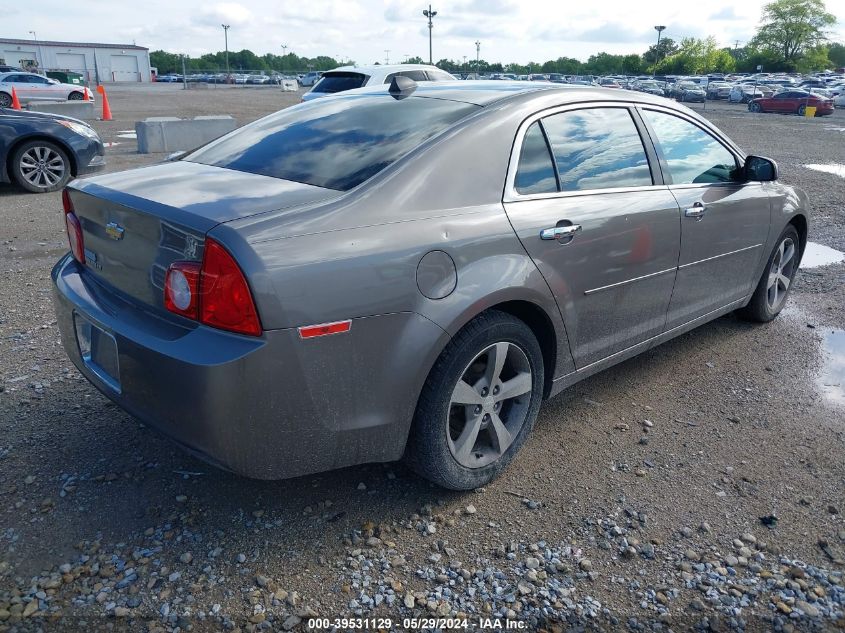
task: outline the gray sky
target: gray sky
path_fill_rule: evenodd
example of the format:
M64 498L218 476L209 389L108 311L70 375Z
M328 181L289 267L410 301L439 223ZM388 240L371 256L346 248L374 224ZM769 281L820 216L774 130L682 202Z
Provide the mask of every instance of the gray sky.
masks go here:
M415 0L315 0L295 2L284 0L254 0L211 2L196 0L144 0L136 3L117 0L39 0L37 10L20 3L5 2L0 36L30 38L35 30L39 39L127 43L195 55L223 49L222 23L230 24L229 50L250 49L257 53L281 53L282 43L300 55L326 54L363 63L383 62L388 54L391 62L402 61L406 55L428 57L428 32L422 11L426 6ZM604 0L600 2L556 2L532 0L454 0L432 3L437 13L434 30L434 58L475 59L475 40L481 40L481 57L490 61L540 62L566 55L584 60L593 52L640 53L656 40L655 24L667 25L664 35L678 40L686 36L715 36L721 45L744 44L753 34L766 0L711 0L704 2L669 0ZM845 42L845 0L827 0L828 10L840 17L832 38Z

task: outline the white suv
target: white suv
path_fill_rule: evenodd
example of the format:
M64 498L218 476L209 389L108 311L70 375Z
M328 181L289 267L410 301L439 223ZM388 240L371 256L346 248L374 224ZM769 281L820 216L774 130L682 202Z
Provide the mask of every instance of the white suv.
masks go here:
M389 84L395 76L402 76L407 77L417 82L436 81L456 81L455 77L445 71L430 65L404 64L395 65L355 66L340 67L334 70L324 72L321 80L315 84L311 91L302 96L304 101L366 86L381 84Z

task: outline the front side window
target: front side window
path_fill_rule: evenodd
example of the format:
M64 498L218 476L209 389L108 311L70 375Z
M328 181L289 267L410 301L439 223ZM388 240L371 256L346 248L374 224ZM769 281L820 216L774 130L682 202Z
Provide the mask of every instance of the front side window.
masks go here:
M370 178L429 139L481 108L476 105L453 101L415 97L397 100L390 96L366 94L315 100L282 110L239 129L189 154L183 160L304 183L345 192Z
M691 184L731 182L737 180L737 166L735 156L714 137L697 126L676 116L656 111L646 110L643 114L656 134L656 141L662 149L668 168L668 178L671 184Z
M558 173L561 191L575 191L653 185L646 153L639 134L629 111L624 108L593 108L565 112L548 117L542 122L550 143Z
M532 194L557 192L557 183L551 155L543 132L538 122L534 122L525 135L515 178L514 186L517 192L524 195Z

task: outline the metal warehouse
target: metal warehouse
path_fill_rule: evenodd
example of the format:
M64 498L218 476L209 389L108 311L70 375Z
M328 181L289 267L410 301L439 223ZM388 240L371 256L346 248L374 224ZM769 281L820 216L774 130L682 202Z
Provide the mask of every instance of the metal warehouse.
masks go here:
M36 72L59 71L69 71L82 74L88 82L100 83L115 82L151 82L151 74L149 49L135 45L119 44L87 43L12 39L0 38L0 65L9 65Z

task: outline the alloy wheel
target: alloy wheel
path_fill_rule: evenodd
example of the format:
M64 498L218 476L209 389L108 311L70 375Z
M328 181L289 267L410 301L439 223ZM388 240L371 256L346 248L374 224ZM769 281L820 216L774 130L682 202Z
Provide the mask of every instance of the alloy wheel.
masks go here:
M20 161L20 172L24 179L34 187L44 189L52 187L59 183L64 178L67 166L63 157L51 148L43 146L34 146L22 154Z
M526 420L530 405L533 381L530 364L526 353L514 343L499 342L485 348L469 363L455 387L451 396L446 427L448 446L453 457L461 465L467 468L481 468L499 459L508 449L517 437Z
M770 266L767 284L767 307L773 312L777 312L784 302L796 268L796 245L792 238L787 237L781 242L777 250Z
M12 102L11 96L4 92L0 93L0 107L7 108L11 106Z

